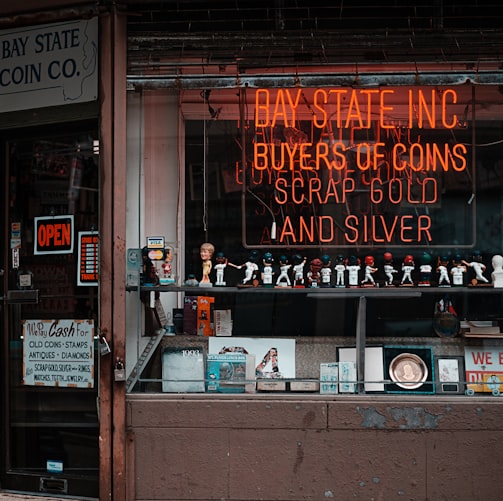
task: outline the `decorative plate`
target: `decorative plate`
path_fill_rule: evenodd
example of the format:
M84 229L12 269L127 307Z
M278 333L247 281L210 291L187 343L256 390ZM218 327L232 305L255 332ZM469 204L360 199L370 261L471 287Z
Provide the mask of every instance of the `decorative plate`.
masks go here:
M422 386L428 377L428 369L424 361L417 355L410 353L402 353L394 358L389 365L389 373L392 380L398 386L405 389L416 389Z

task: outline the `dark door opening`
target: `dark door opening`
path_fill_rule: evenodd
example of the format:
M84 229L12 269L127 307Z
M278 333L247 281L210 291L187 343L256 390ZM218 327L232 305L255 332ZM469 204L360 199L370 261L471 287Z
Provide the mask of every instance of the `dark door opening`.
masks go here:
M98 497L99 462L98 375L99 352L96 348L96 327L98 323L99 163L92 144L97 137L96 123L86 123L19 130L2 134L2 176L4 187L2 213L3 229L1 251L1 324L3 331L1 347L3 374L1 406L2 410L2 449L1 488L30 492Z

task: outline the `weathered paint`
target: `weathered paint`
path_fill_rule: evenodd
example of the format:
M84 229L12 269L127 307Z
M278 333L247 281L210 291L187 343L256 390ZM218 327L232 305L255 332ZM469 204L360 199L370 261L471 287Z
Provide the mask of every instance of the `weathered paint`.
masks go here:
M135 463L128 465L128 476L134 474L137 500L244 500L399 499L430 500L499 499L499 487L495 481L501 469L500 442L503 438L503 428L500 422L501 400L489 397L472 399L462 397L443 400L390 397L325 399L318 396L279 399L272 396L255 396L236 401L228 398L186 397L147 395L127 395L127 426L134 439L130 456Z

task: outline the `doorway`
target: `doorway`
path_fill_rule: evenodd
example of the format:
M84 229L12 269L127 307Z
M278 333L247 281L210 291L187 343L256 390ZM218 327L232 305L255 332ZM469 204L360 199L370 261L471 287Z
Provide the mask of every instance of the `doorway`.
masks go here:
M3 131L0 142L2 151L1 174L5 186L2 209L3 232L1 250L0 292L3 300L0 306L1 327L3 331L1 348L2 352L3 381L1 385L2 433L1 442L2 450L1 489L98 498L99 462L99 410L98 385L99 343L97 339L99 286L99 163L96 149L97 123L90 121L69 124Z

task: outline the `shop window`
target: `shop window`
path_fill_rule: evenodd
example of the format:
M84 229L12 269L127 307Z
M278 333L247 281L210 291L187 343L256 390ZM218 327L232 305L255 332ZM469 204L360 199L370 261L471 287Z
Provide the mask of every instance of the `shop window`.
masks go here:
M503 113L497 88L462 86L358 89L284 89L212 90L211 115L205 93L185 92L182 107L194 112L196 100L201 99L201 115L185 120L185 196L182 268L177 284L186 296L211 296L214 311L230 310L233 337L296 338L304 359L295 377L320 381L320 364L337 362L337 348L357 346L356 391L364 391L364 345L371 344L383 347L383 385L398 375L389 373L391 361L403 352L422 358L427 379L420 386L392 383L394 391L436 393L435 359L440 356L466 357L467 369L461 368L461 379L486 377L473 357L477 349L499 353L503 297L493 277L492 257L501 253L501 136ZM205 277L200 247L203 242L213 243L210 277ZM184 338L183 342L210 350L215 329L213 324L210 336ZM315 338L328 346L323 355L309 353ZM466 390L487 391L489 387L478 379L476 385L465 384ZM493 367L503 382L503 367ZM177 344L182 338L167 340L164 344ZM218 273L217 259L226 266Z

